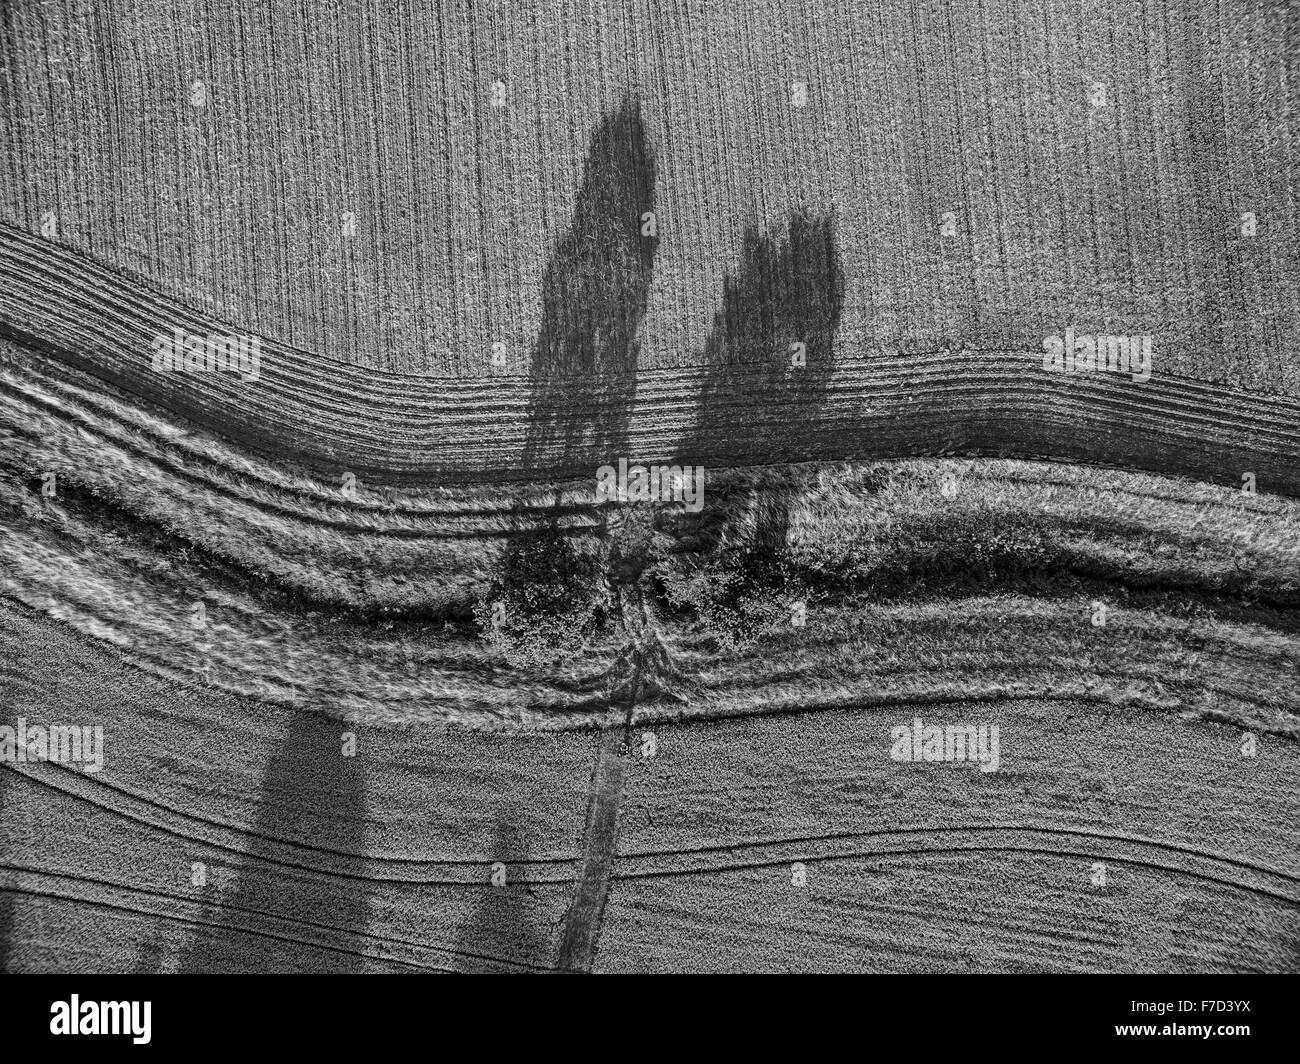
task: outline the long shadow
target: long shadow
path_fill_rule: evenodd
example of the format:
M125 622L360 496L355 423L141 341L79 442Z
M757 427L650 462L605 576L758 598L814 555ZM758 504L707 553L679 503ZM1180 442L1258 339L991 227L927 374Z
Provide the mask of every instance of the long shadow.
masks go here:
M571 225L550 259L543 280L543 318L531 360L528 424L523 460L526 473L555 468L572 473L609 462L623 452L636 385L637 333L646 308L657 240L642 236L642 214L653 210L655 164L637 101L629 98L604 119L591 138Z
M602 121L591 137L571 225L556 247L543 277L543 317L531 360L527 434L522 459L523 472L547 476L580 474L594 478L597 468L624 456L636 385L637 334L647 306L657 239L642 235L643 216L654 209L655 164L638 103L630 97ZM563 513L557 498L541 518L517 510L492 597L509 597L522 618L513 622L516 634L527 630L534 620L553 622L597 581L592 559L574 548L561 525Z
M679 462L742 464L756 455L788 453L791 425L814 422L836 364L834 342L843 307L845 283L831 218L792 213L784 235L761 234L753 227L745 231L740 269L725 279L722 303L705 346L706 373L695 424L678 451ZM788 531L791 496L797 483L772 484L769 477L762 488L742 487L721 498L709 499L699 517L682 525L689 548L707 553L715 549L744 510L755 506L757 526L752 545L754 550L770 554L784 545Z
M226 926L202 929L179 966L182 972L252 972L275 970L350 972L358 969L360 958L352 952L354 936L368 930L369 908L364 885L364 778L357 759L341 756L341 736L346 726L309 713L296 713L269 765L261 787L259 810L250 836L251 846L228 902L212 906L205 917ZM337 949L298 948L269 939L226 930L255 920L254 914L269 914L313 927L287 925L289 934L301 939L322 938ZM294 856L294 862L327 868L328 872L311 872L270 862L286 860L285 849L271 840L282 840L314 848Z
M506 880L503 885L495 886L488 882L477 888L475 906L469 918L458 932L457 950L461 957L461 970L478 971L495 960L536 967L548 965L550 949L548 941L537 928L527 882L519 870L529 857L529 847L515 824L520 818L498 813L490 861L504 864Z

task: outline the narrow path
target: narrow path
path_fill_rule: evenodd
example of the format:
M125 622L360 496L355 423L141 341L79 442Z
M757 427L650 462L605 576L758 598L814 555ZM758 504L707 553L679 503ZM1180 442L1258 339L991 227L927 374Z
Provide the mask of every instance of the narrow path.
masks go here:
M653 622L638 585L618 589L618 610L630 642L631 652L619 662L630 664L630 676L622 685L614 678L612 704L627 706L622 728L610 728L602 734L593 772L585 825L582 864L574 895L564 919L556 969L562 972L590 972L594 962L601 923L616 854L619 821L626 777L631 757L631 726L636 703L642 687L643 657L638 648L647 630L653 630Z
M573 900L565 916L557 965L557 970L565 972L589 972L592 967L617 844L618 824L628 762L626 729L611 729L603 733L595 764L585 826L583 861Z

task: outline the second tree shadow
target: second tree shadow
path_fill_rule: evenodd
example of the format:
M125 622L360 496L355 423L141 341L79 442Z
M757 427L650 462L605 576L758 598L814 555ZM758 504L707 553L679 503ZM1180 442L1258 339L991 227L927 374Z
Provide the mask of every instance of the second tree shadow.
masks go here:
M475 888L475 906L466 923L460 928L457 947L463 971L476 971L493 962L503 962L534 967L544 966L549 956L549 943L537 928L533 907L533 901L520 869L529 857L528 847L513 818L504 814L498 814L490 860L505 865L505 883L497 887L488 882Z
M800 211L791 215L783 234L761 234L752 226L744 234L739 270L725 278L722 303L705 346L706 372L695 422L678 453L679 461L686 463L740 465L753 456L786 453L794 429L815 421L835 366L835 337L843 307L845 283L832 219ZM780 482L767 475L761 487L742 487L723 498L713 497L699 516L683 523L689 550L712 553L746 508L756 508L751 548L766 554L782 549L787 538L791 495L798 488L793 475Z

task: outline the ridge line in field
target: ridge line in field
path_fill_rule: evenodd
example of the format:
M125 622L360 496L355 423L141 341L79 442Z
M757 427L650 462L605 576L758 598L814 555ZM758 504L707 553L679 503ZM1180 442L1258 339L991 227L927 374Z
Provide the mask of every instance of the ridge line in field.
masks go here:
M97 264L10 227L0 226L0 272L7 273L8 298L0 309L0 333L249 448L318 469L345 469L390 483L522 480L545 475L583 475L612 457L573 447L526 456L531 384L527 376L458 378L406 377L332 363L268 340L255 387L226 374L155 373L150 360L153 337L176 326L211 331L213 319L141 289ZM1247 469L1278 493L1300 495L1300 400L1158 375L1140 386L1108 375L1046 373L1038 355L1012 350L963 356L950 350L922 357L888 353L838 358L835 373L815 405L767 393L759 406L741 399L714 403L690 458L713 467L849 458L868 459L960 452L1090 461L1233 482ZM709 367L638 371L625 449L641 461L671 458L696 424L698 401ZM734 392L744 397L746 377L762 374L737 365ZM592 402L583 411L597 419L614 412L608 403ZM59 266L70 276L50 279Z

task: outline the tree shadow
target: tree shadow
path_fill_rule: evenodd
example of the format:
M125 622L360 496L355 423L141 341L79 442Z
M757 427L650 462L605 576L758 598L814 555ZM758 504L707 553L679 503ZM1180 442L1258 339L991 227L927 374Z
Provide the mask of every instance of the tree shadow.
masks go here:
M624 451L636 386L637 334L646 309L657 239L642 235L642 214L653 211L655 164L637 101L629 97L598 126L590 141L571 226L552 255L542 280L543 318L531 360L528 424L523 460L525 471L558 470L569 473L607 463Z
M180 965L181 972L248 972L292 970L343 973L359 970L361 961L352 941L368 930L370 913L365 887L364 778L357 759L342 756L341 736L349 727L312 713L295 713L262 781L257 821L249 834L252 848L240 867L230 902L211 903L206 918L225 925L201 929ZM337 949L302 947L229 929L248 924L255 913L290 919L289 932L305 941L337 935ZM286 850L279 840L312 850L290 858L320 871L285 866Z
M531 361L527 430L522 460L523 473L553 477L582 473L594 479L597 468L624 456L636 386L637 336L647 306L657 238L642 235L644 214L653 211L655 165L638 102L629 96L592 133L571 225L553 252L542 279L543 316ZM542 514L519 507L511 516L512 532L485 607L499 603L506 618L492 633L505 648L514 648L519 662L534 664L558 658L604 622L603 611L594 607L600 581L599 558L565 530L559 493Z
M739 465L757 455L787 453L792 426L815 422L835 365L834 341L843 308L845 282L832 218L793 212L782 235L761 234L753 226L745 231L739 270L724 280L723 298L705 347L706 372L695 422L677 454L681 463ZM753 506L755 527L750 547L767 554L783 548L788 532L791 499L799 486L793 475L783 481L769 474L709 500L701 514L682 523L682 532L691 549L709 554L733 530L741 514Z
M475 888L475 907L458 932L457 951L460 955L460 971L478 971L496 961L535 967L548 965L550 950L546 937L538 930L531 894L522 870L529 857L529 846L517 826L518 818L501 811L496 818L490 862L504 865L505 884L494 886L490 880Z

